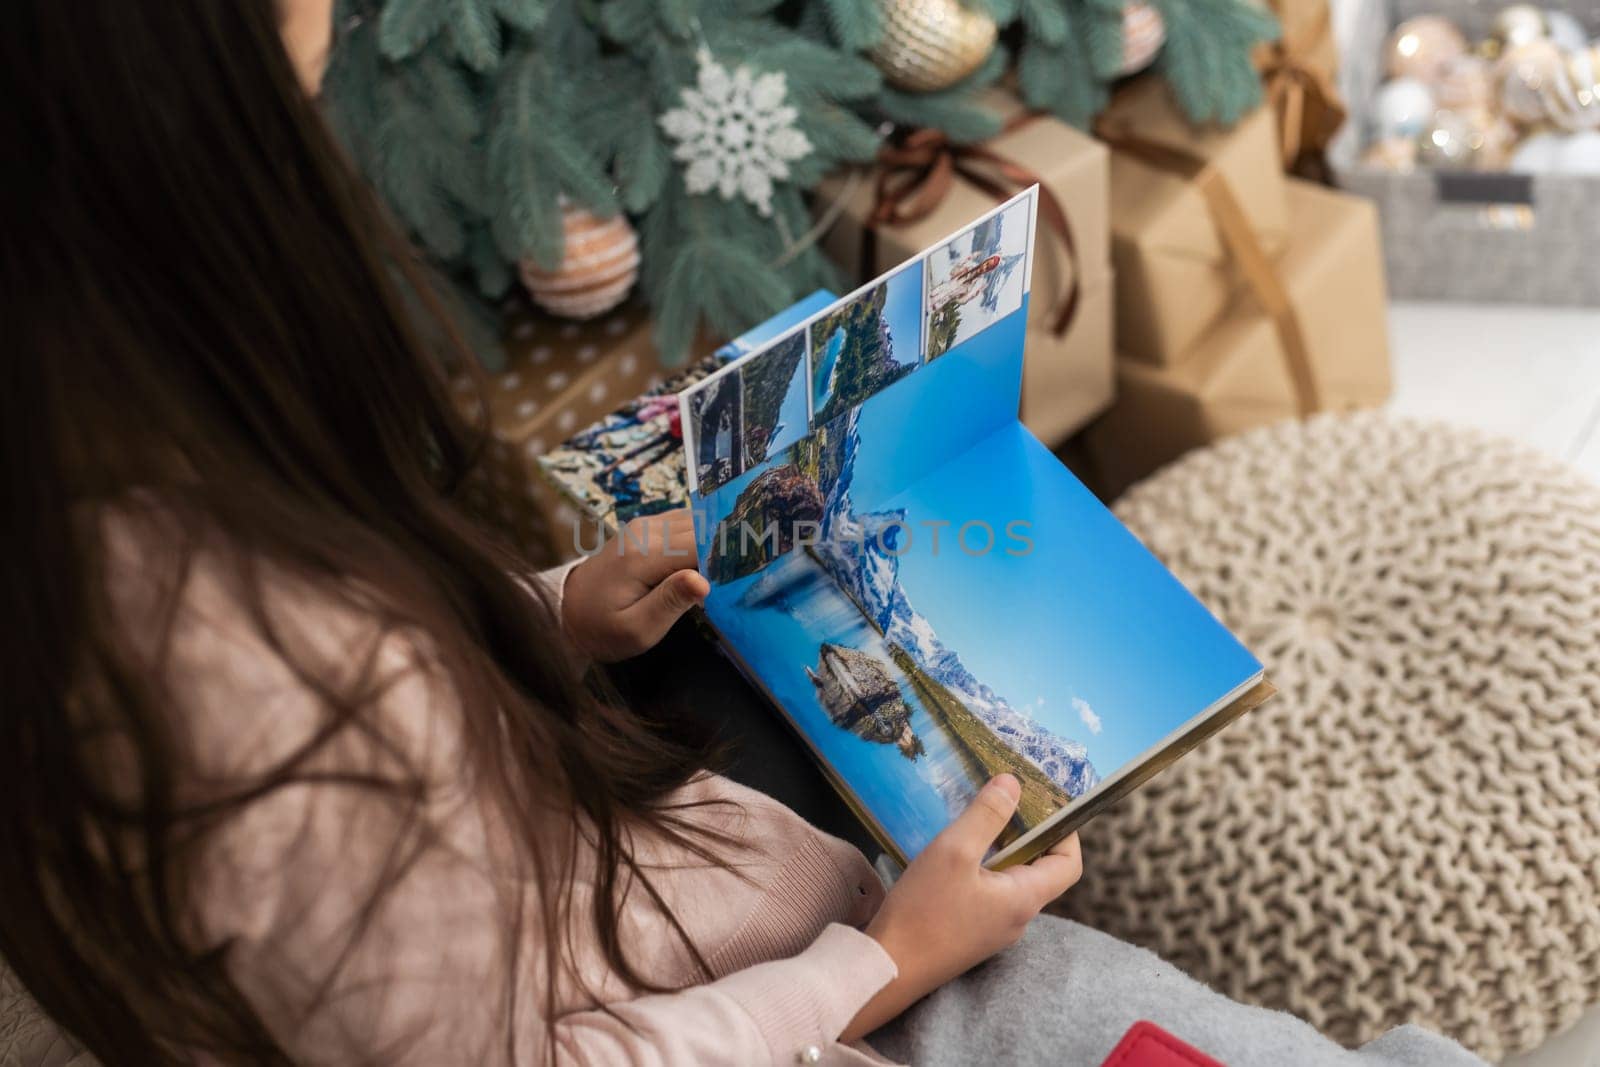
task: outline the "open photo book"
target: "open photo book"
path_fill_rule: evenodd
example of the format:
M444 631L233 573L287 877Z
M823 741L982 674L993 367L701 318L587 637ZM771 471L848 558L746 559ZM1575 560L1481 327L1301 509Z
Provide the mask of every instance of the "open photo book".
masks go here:
M1030 859L1272 692L1260 664L1018 420L1037 204L1031 188L926 252L842 299L801 309L761 328L746 352L678 394L699 565L711 584L705 615L735 662L787 717L835 785L892 856L906 863L963 810L988 778L1007 771L1023 783L1019 809L987 861L996 868Z

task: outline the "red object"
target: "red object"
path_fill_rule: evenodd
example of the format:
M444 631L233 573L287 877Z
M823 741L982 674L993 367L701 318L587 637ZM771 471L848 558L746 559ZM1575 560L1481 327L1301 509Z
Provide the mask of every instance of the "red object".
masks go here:
M1101 1067L1225 1067L1221 1062L1201 1052L1170 1034L1152 1022L1142 1020L1132 1025Z

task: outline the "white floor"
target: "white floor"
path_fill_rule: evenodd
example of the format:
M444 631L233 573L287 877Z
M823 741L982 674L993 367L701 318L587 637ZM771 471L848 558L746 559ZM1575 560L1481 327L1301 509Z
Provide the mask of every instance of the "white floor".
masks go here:
M1600 310L1433 303L1397 303L1390 309L1395 381L1394 409L1398 412L1464 422L1519 439L1574 464L1600 481Z
M1457 305L1438 303L1395 303L1390 312L1395 391L1391 407L1398 413L1439 418L1469 424L1510 436L1572 463L1600 482L1600 310ZM1573 1029L1557 1036L1536 1052L1506 1061L1508 1067L1600 1067L1600 1008L1595 1008Z

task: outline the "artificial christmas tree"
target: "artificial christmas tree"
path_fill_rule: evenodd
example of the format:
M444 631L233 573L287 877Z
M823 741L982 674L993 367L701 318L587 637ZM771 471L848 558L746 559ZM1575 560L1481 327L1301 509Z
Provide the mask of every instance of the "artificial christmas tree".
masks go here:
M331 116L358 163L420 245L451 275L487 296L501 296L520 275L537 281L546 305L579 257L563 219L581 210L601 220L627 214L638 231L640 287L652 308L657 346L668 363L682 363L702 322L723 336L737 333L812 289L838 283L818 249L804 196L835 164L870 161L889 128L934 127L963 144L995 135L1000 123L977 103L977 91L998 79L1015 53L1019 91L1030 105L1084 126L1104 104L1108 85L1151 52L1153 25L1164 31L1153 61L1191 119L1232 123L1260 98L1250 48L1275 34L1273 18L1242 0L1148 0L1156 19L1127 19L1128 0L945 0L921 5L878 0L340 0L342 30L323 91ZM916 11L949 14L964 3L978 32L936 72L912 78L895 62L891 30L910 41ZM598 299L566 302L581 315L599 307Z

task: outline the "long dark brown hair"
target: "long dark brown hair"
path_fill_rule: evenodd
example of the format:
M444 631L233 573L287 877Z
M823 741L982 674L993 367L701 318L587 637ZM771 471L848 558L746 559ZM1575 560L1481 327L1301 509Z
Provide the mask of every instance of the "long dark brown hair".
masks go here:
M209 836L260 799L307 779L315 750L353 732L380 730L367 713L382 689L373 669L341 687L303 667L326 723L300 751L199 805L185 802L181 726L172 721L186 685L163 661L161 635L131 634L108 598L104 510L148 511L161 536L142 542L151 572L182 576L202 546L225 561L254 626L288 662L294 646L263 605L263 573L290 572L391 629L425 633L457 696L471 772L524 837L528 882L537 889L547 974L556 974L570 921L589 922L609 964L635 986L650 988L618 942L619 893L644 881L625 845L636 822L669 834L710 862L712 846L666 798L692 771L698 756L597 695L562 656L547 604L508 574L538 562L502 548L455 504L476 455L475 432L454 414L439 356L455 337L423 278L302 94L279 40L273 0L19 0L0 39L1 128L7 157L1 264L0 438L6 481L0 672L0 951L45 1009L107 1062L286 1062L287 1057L228 968L228 945L194 944L186 934L188 862ZM599 852L593 913L568 916L562 849L537 840L535 812L553 808ZM120 737L134 789L110 788L84 740L88 727ZM416 808L421 781L394 775L345 782Z

